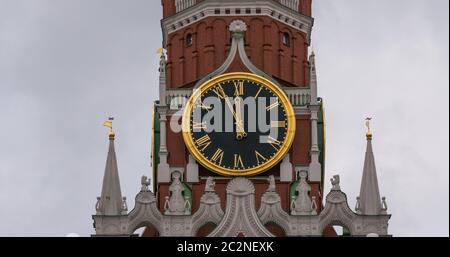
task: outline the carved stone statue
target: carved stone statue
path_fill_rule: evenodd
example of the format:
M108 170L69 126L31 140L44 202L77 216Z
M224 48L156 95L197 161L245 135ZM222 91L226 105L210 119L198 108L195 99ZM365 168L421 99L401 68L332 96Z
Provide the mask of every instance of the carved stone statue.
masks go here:
M186 210L186 202L183 195L184 190L184 186L181 181L181 174L178 172L174 172L172 175L172 183L169 188L170 194L170 196L168 202L168 210L166 210L166 215L184 215Z
M299 177L300 175L300 181L296 189L296 191L298 194L297 198L292 204L293 209L292 211L292 215L311 215L313 212L312 207L312 203L309 194L311 190L311 186L307 183L306 178L307 180L307 172L305 171L301 171Z
M330 180L333 187L332 186L332 191L339 191L341 190L340 185L340 177L339 175L335 175L333 178L333 179Z
M125 197L123 197L122 204L122 214L125 215L126 215L128 211L128 207L126 202L127 198Z
M206 181L205 190L205 192L215 192L215 183L212 177L208 177Z
M387 207L386 197L382 197L382 208L381 213L383 214L387 214L388 206Z
M146 177L147 176L142 176L141 181L142 189L141 187L141 192L146 192L150 191L149 189L150 183L151 185L151 180Z
M311 206L312 212L313 215L317 215L318 207L316 201L316 197L314 196L312 196L312 202Z
M357 214L361 214L361 198L359 197L357 197L357 200L355 210Z
M272 174L271 177L270 175L268 179L269 185L269 186L267 190L267 192L276 192L276 185L275 178Z
M101 213L101 197L97 197L96 208L95 206L97 214L98 215L102 214Z
M165 198L164 209L166 213L169 211L169 196L166 196Z
M190 214L192 206L191 205L190 198L188 197L186 197L185 202L185 214L188 215Z

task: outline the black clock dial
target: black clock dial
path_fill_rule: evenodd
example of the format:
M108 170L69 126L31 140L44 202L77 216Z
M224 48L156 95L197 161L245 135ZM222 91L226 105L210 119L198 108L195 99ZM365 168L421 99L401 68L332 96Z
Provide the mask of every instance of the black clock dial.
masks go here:
M235 76L231 78L220 80L201 89L196 99L192 99L191 105L185 118L189 118L189 130L185 136L190 142L188 146L200 162L213 171L226 175L237 175L259 173L275 165L283 156L290 146L292 142L293 113L292 108L284 95L272 85L243 76Z

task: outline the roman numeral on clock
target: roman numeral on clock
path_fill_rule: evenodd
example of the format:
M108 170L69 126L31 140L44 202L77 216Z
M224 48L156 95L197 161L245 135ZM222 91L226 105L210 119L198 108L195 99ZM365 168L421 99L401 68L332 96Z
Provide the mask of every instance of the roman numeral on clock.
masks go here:
M234 157L234 168L236 169L240 168L244 168L243 159L242 161L242 156L238 154L235 154Z
M244 95L244 81L234 81L233 84L234 82L235 91L235 95L236 97Z
M219 84L218 86L212 89L215 94L221 99L223 100L224 99L228 97L225 92L222 86Z
M271 121L271 127L274 128L284 128L286 125L286 121Z
M206 106L202 104L198 104L197 106L196 104L196 108L200 108L204 110L210 111L213 110L213 106Z
M260 87L256 95L255 94L255 99L258 98L263 88L264 87Z
M258 165L262 164L266 162L267 162L267 158L266 158L261 154L257 151L255 151L256 158Z
M270 111L275 108L279 106L280 104L278 101L272 104L265 109L268 111Z
M207 135L204 136L199 139L197 141L196 139L196 143L199 149L199 150L204 151L205 151L206 148L211 144L211 140L209 136ZM204 148L201 148L202 147Z
M218 163L220 165L221 165L223 160L224 152L223 150L219 148L215 153L211 159L211 161Z
M271 145L275 150L279 150L280 147L281 149L282 143L283 142L277 141L279 140L273 138L270 136L269 135L267 143L271 144Z
M205 122L200 123L194 122L193 125L193 129L201 130L202 129L206 129L207 127L207 123Z

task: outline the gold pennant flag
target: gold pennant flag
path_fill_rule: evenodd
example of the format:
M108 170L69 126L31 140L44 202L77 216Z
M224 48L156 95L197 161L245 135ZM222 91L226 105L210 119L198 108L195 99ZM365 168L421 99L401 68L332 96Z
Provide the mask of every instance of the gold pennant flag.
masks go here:
M112 121L107 121L105 122L104 122L103 126L104 126L111 129L113 125Z
M109 118L107 122L106 120L103 124L103 126L104 126L110 129L110 132L112 135L113 131L112 133L113 126L113 122L114 118Z

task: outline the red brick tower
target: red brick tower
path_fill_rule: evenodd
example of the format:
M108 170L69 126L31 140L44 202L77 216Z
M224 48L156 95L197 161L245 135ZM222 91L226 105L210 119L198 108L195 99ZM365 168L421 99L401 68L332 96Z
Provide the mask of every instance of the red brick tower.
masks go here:
M207 177L214 177L216 184L216 190L221 199L222 209L226 207L226 186L231 178L221 177L198 164L189 153L185 145L181 131L173 130L170 124L180 113L184 102L183 97L188 97L192 92L193 88L204 80L213 77L216 70L223 68L222 73L260 71L273 80L284 90L294 108L296 120L296 132L294 142L287 156L273 168L255 177L250 177L255 186L256 209L259 209L261 197L267 187L267 178L271 175L276 177L277 191L281 197L282 207L287 213L291 213L291 204L295 196L301 170L308 172L308 182L311 187L311 198L316 200L319 213L322 207L324 170L325 132L321 99L317 97L316 73L313 53L308 57L313 21L311 14L311 0L162 0L163 12L162 28L163 34L163 45L167 53L167 60L163 54L161 62L160 101L155 104L153 158L155 190L160 210L164 212L166 198L169 194L170 176L164 174L177 170L183 174L182 180L186 187L187 199L191 199L192 213L198 210ZM246 56L236 54L229 60L232 49L232 33L229 25L236 20L243 21L247 27L244 36L243 50ZM280 236L285 235L282 228L274 224L264 224L272 234ZM208 224L198 231L197 236L207 236L218 224ZM155 230L148 228L145 235L150 236L158 236Z

